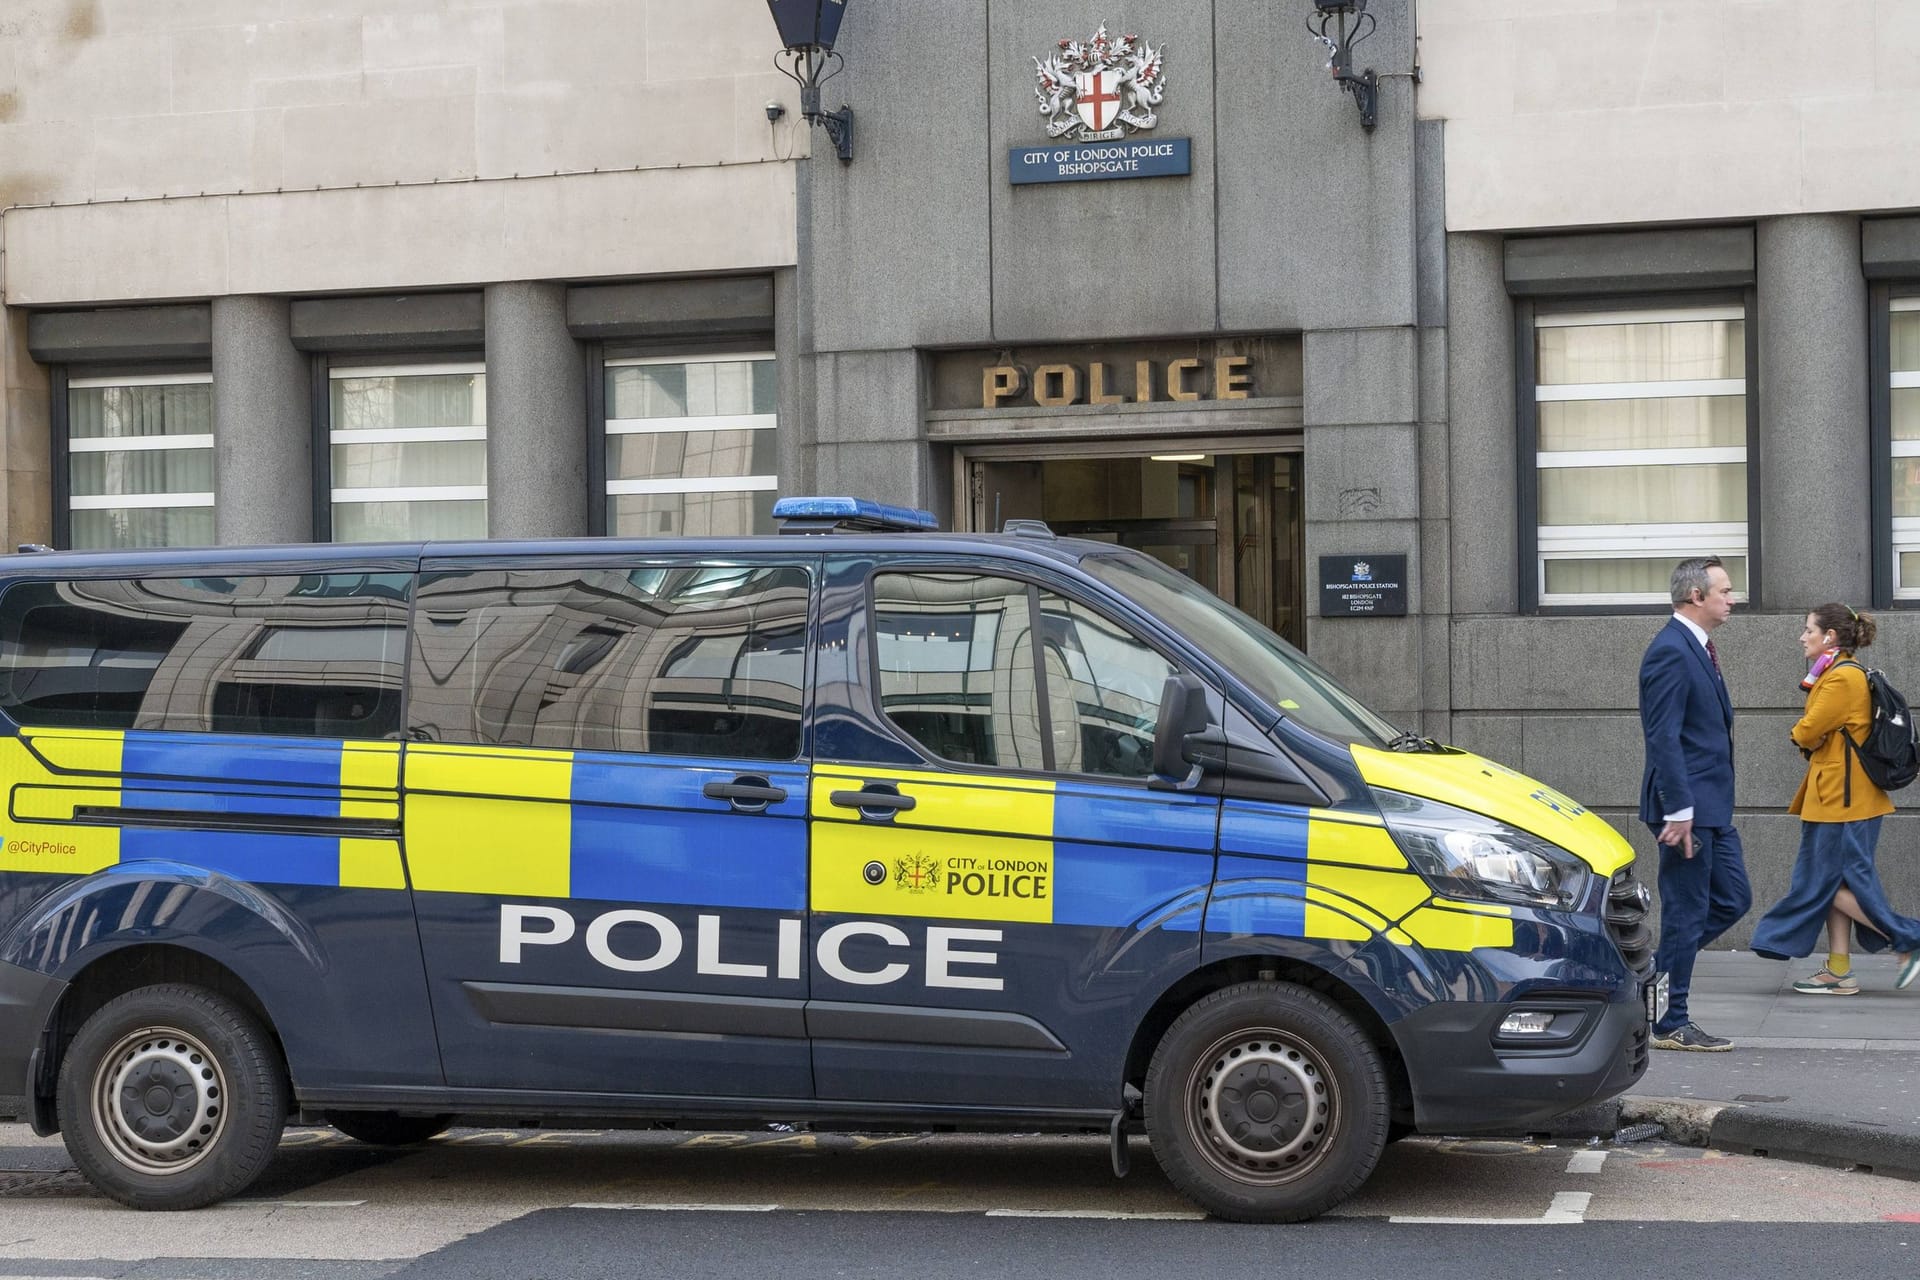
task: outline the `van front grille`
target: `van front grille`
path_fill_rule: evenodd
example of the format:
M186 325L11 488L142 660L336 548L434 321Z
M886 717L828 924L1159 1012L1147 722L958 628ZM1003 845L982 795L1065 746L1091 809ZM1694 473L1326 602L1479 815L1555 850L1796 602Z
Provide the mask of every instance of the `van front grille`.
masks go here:
M1609 933L1631 971L1643 979L1652 975L1656 939L1648 923L1651 899L1647 888L1634 876L1632 866L1621 868L1614 874L1609 885L1604 916Z

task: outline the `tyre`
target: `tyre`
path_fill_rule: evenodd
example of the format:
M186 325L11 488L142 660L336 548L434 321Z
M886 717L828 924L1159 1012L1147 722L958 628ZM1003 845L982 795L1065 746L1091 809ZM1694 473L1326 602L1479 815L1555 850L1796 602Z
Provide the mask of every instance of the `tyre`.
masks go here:
M453 1120L451 1115L404 1115L391 1111L354 1111L350 1112L329 1112L324 1116L330 1125L350 1138L375 1146L407 1146L424 1142L447 1129Z
M1378 1053L1359 1027L1331 1001L1299 985L1266 981L1231 986L1201 999L1174 1021L1155 1050L1145 1084L1145 1118L1154 1153L1173 1184L1214 1216L1244 1222L1291 1222L1313 1218L1348 1198L1372 1173L1386 1142L1390 1117L1388 1081Z
M253 1015L225 997L191 985L159 985L139 989L112 1000L86 1020L71 1043L59 1070L57 1110L66 1147L85 1177L106 1196L136 1209L192 1209L233 1196L252 1183L272 1158L286 1119L288 1091L283 1063L271 1037Z

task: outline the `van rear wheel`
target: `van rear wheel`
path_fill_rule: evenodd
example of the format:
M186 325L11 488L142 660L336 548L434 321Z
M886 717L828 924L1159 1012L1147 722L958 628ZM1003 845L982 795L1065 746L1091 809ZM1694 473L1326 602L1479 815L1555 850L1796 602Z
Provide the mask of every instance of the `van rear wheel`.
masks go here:
M61 1063L57 1099L59 1121L69 1153L88 1180L106 1196L137 1209L192 1209L236 1195L258 1177L275 1153L288 1110L284 1067L271 1036L249 1012L220 994L190 985L170 984L136 989L109 1002L84 1022Z
M391 1111L369 1112L361 1111L325 1113L326 1122L343 1134L360 1142L378 1146L407 1146L422 1143L446 1130L454 1119L452 1115L405 1115Z
M1313 1218L1347 1199L1370 1176L1386 1143L1390 1117L1388 1083L1379 1055L1362 1030L1330 1000L1296 983L1254 982L1229 987L1201 999L1178 1018L1162 1038L1149 1067L1145 1093L1146 1125L1156 1157L1174 1184L1213 1215L1238 1222L1289 1222Z

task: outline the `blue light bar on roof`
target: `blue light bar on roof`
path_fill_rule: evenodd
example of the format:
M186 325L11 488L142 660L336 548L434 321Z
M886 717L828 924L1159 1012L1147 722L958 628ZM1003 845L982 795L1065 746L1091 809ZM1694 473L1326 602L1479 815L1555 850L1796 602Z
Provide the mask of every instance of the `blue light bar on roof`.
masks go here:
M885 504L851 497L789 497L777 500L772 511L773 519L782 522L782 532L817 532L837 529L874 532L901 531L931 531L937 529L937 520L929 511Z

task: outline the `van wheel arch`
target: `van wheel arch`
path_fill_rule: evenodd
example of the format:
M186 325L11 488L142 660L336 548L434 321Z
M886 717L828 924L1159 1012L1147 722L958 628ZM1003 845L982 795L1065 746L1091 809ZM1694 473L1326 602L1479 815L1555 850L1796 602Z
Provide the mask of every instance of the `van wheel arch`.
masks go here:
M1136 1028L1125 1059L1121 1084L1144 1090L1148 1066L1165 1033L1189 1007L1212 993L1241 983L1262 980L1286 982L1307 988L1329 999L1360 1027L1379 1055L1389 1083L1392 1125L1397 1137L1411 1131L1414 1118L1410 1078L1394 1037L1383 1019L1357 990L1327 971L1300 960L1278 956L1238 956L1215 962L1187 975L1161 995ZM1131 1122L1138 1127L1138 1115Z
M116 949L90 962L69 980L46 1030L45 1047L32 1098L36 1133L49 1134L59 1131L55 1104L60 1066L75 1035L91 1016L117 997L144 987L169 984L194 986L225 997L241 1007L265 1029L284 1068L286 1061L285 1046L266 1008L246 982L222 963L192 948L163 944L144 944Z

